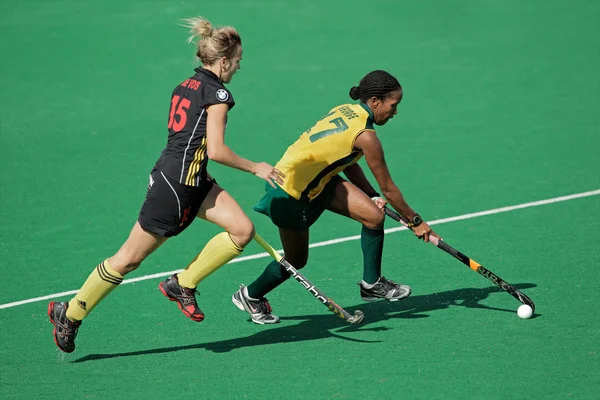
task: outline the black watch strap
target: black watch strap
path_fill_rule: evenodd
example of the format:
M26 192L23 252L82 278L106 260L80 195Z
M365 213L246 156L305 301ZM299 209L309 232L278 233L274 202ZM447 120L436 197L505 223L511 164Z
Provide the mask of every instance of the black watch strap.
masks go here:
M419 214L415 214L413 217L409 218L408 228L413 228L419 226L423 221L420 215Z

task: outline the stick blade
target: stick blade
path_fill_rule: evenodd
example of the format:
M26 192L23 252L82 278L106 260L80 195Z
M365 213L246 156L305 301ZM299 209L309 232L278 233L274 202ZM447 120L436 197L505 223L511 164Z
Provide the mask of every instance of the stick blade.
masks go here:
M353 316L347 321L351 323L352 324L357 325L362 323L364 319L364 314L362 311L358 310L356 310Z

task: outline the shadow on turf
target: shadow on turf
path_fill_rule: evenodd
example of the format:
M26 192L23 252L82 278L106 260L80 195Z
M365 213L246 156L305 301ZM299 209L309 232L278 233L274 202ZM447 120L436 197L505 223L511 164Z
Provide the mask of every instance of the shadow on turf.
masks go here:
M281 343L323 339L335 337L344 340L362 343L376 343L381 341L369 341L338 335L342 333L369 331L386 331L388 327L368 327L369 323L379 322L395 318L403 318L408 319L428 317L427 312L448 308L452 306L459 306L471 308L477 308L514 313L516 309L504 309L485 306L478 303L493 293L502 292L495 286L482 289L460 289L418 296L412 296L403 301L395 302L380 301L372 303L364 303L344 308L352 314L359 309L365 312L365 319L362 325L350 325L329 313L288 317L280 317L284 323L265 327L265 329L250 336L220 341L129 352L110 354L91 354L73 361L73 363L122 357L166 353L195 349L204 349L218 353L231 351L238 348ZM514 287L521 289L527 289L537 286L533 284L518 284ZM293 325L287 325L284 321L302 321ZM532 319L540 315L535 313Z

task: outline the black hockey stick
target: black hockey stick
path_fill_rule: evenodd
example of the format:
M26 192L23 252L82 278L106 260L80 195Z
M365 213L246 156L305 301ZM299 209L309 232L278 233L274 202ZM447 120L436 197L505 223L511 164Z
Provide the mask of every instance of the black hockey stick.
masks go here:
M531 307L534 312L535 310L535 306L532 300L527 296L492 272L462 253L458 251L443 241L432 235L429 235L429 241L434 245L457 259L492 282L497 286L514 297L522 303ZM408 222L405 217L388 208L385 208L385 212L388 216L406 226L408 226Z
M327 307L331 311L351 324L360 324L364 318L363 311L356 310L353 316L332 300L319 289L294 267L288 262L271 246L259 235L255 234L254 240L262 247L278 262L286 269L286 271L317 299Z

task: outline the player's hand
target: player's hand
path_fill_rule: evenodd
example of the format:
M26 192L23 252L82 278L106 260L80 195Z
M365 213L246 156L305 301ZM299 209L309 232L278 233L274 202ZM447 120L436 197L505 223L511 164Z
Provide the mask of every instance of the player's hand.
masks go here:
M418 238L424 240L424 242L429 242L430 236L432 235L439 239L439 240L443 240L433 231L432 231L428 224L424 222L422 222L419 226L415 227L412 228L413 231Z
M377 196L376 197L372 197L371 199L382 212L384 212L384 209L388 203L384 198Z
M275 182L280 183L278 184L283 184L283 179L286 176L280 171L267 163L263 162L255 163L254 175L265 180L274 188L276 188Z

